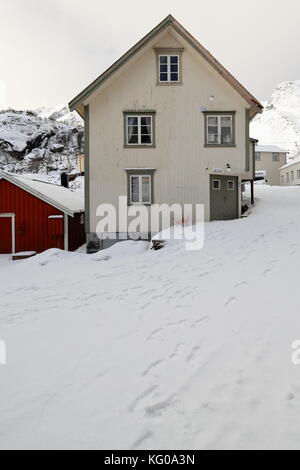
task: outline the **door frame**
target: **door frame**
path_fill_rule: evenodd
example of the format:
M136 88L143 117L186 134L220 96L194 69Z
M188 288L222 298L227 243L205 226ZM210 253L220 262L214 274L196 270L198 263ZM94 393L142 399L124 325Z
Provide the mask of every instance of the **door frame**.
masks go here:
M15 214L13 213L2 213L1 215L0 213L0 218L11 218L11 223L12 241L12 253L10 254L14 255L15 253L16 248L15 243Z

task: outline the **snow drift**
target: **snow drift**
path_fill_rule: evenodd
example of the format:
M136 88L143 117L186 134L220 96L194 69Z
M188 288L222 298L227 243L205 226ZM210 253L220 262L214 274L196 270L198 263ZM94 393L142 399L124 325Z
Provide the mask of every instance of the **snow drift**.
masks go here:
M297 302L300 243L297 236L300 229L300 188L270 187L260 185L257 189L257 205L249 217L239 220L206 224L205 248L196 252L186 252L184 243L172 244L157 252L149 250L149 243L125 242L96 255L71 254L52 250L30 260L0 270L0 337L7 345L7 365L0 367L0 448L77 449L279 449L299 449L300 369L291 363L291 343L300 336L300 316Z

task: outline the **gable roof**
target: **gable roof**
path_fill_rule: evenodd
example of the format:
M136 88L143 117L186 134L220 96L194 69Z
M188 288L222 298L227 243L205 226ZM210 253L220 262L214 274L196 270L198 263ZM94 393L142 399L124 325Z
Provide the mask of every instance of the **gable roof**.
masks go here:
M288 151L281 148L277 146L271 145L257 145L256 148L256 152L263 152L280 153L289 153Z
M49 183L39 181L26 177L12 174L5 172L0 172L0 180L4 179L9 182L28 192L34 196L49 204L59 210L72 217L77 213L81 213L84 212L84 199L83 192L77 190L73 190Z
M279 169L281 170L287 168L300 163L300 157L295 157L297 158L292 159L286 164Z
M77 110L82 116L82 106L85 100L89 98L101 85L121 67L151 41L157 35L170 26L197 51L238 93L248 102L251 107L249 116L254 117L257 113L261 113L263 109L263 105L250 94L237 79L236 79L214 58L210 52L203 47L173 16L169 15L149 33L127 52L84 90L69 103L70 110L72 111Z

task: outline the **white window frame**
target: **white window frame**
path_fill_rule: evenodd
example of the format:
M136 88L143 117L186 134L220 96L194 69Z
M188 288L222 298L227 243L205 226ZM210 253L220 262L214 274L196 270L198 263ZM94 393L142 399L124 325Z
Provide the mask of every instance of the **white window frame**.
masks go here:
M14 255L16 251L15 236L16 231L15 226L15 217L16 217L14 213L2 213L1 215L0 213L0 218L11 218L11 222L12 240L12 253L10 254Z
M212 182L212 190L216 191L220 191L221 189L221 180L217 179L213 179ZM214 185L215 182L219 183L218 184L218 188L215 188Z
M152 201L152 175L147 174L141 175L137 175L133 174L131 175L130 176L130 186L129 190L130 198L130 204L133 205L151 205ZM133 202L132 199L132 178L138 178L139 184L139 201L137 202ZM143 201L142 182L143 178L148 178L149 180L149 192L150 200L148 201Z
M233 126L234 120L232 114L207 114L206 118L207 134L207 140L206 144L209 145L234 145L234 131ZM231 142L229 143L222 143L221 140L222 135L221 132L222 127L221 124L222 118L230 118L231 122ZM217 118L218 122L218 142L209 142L209 119L211 118Z
M235 189L235 180L227 180L227 190L230 191L235 191L236 187ZM233 188L229 188L228 186L230 182L231 183L233 184Z
M159 83L179 83L181 79L180 74L180 55L178 54L163 54L163 53L158 55L158 59L159 63L158 65L159 73ZM178 80L174 81L175 80L171 80L171 74L175 72L171 72L171 57L177 57L178 59ZM167 72L161 72L161 65L165 65L166 64L161 64L161 60L160 62L161 57L167 57ZM161 78L161 73L167 73L167 81L162 81Z
M280 162L280 153L278 152L273 152L272 155L272 161L275 162Z
M261 153L262 152L255 152L255 160L257 161L261 161L262 160Z
M135 114L129 114L127 115L126 116L126 145L131 147L138 146L148 146L153 147L153 115ZM141 119L143 118L150 118L151 120L151 142L149 143L143 143L141 142L141 138L142 134L141 133L141 129L142 125L141 124ZM129 143L129 134L128 130L129 126L129 119L131 118L137 118L138 120L138 142L136 143Z

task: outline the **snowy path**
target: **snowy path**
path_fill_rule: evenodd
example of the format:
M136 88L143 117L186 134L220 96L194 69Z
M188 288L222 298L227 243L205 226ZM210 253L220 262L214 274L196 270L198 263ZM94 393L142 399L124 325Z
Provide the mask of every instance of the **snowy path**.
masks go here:
M300 448L300 368L291 364L291 343L300 337L300 317L297 297L300 256L300 188L270 188L261 186L256 188L259 200L253 215L241 220L207 224L205 248L199 252L186 252L181 245L168 247L158 252L148 252L146 243L127 243L92 257L77 254L47 253L21 264L0 270L0 338L7 343L8 365L0 367L0 448L159 448L163 449L202 448Z

